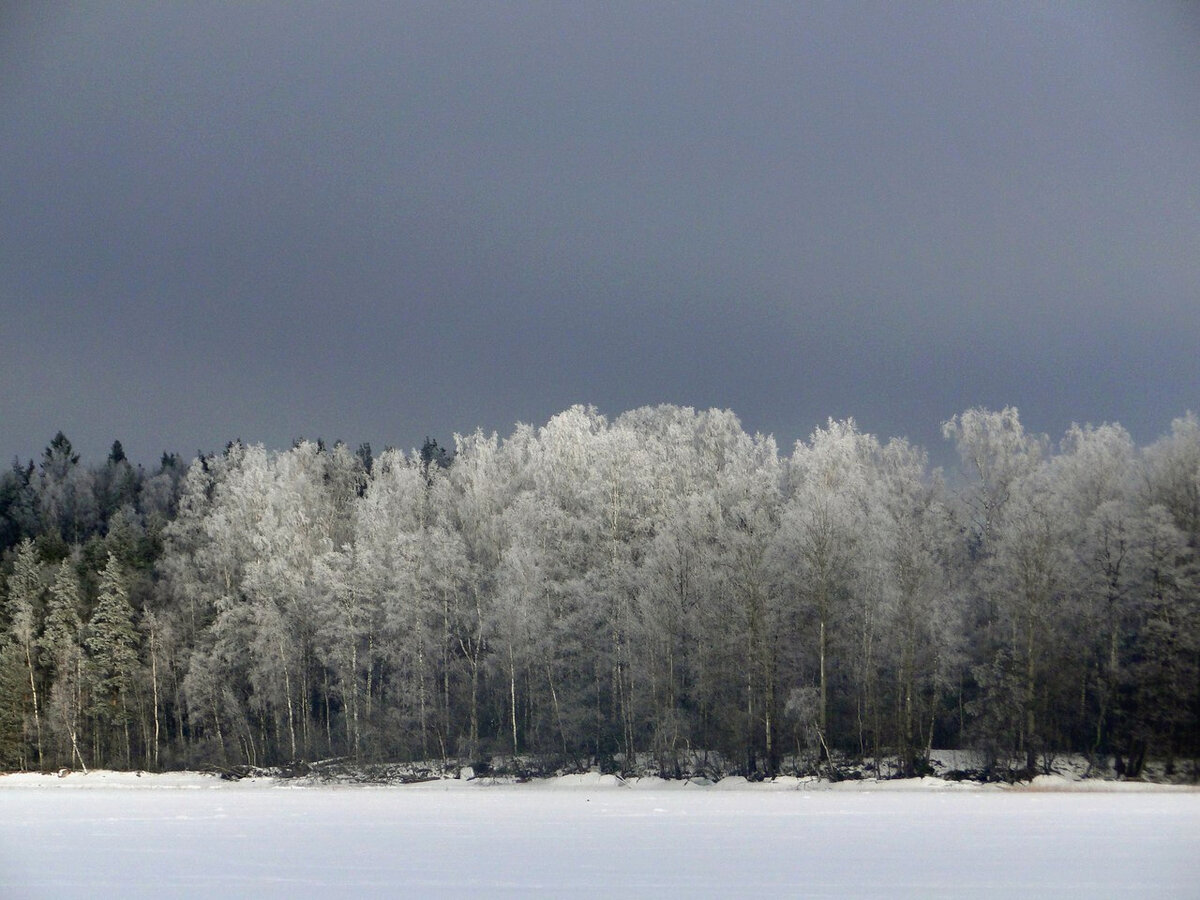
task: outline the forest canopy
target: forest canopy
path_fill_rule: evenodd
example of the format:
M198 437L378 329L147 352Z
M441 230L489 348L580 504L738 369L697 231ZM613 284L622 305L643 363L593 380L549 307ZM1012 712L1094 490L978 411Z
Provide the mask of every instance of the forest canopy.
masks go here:
M133 466L117 442L102 465L87 467L60 432L37 463L16 461L0 478L0 768L166 768L273 764L338 757L364 761L486 759L500 755L627 769L640 757L670 776L704 753L722 770L763 776L840 759L894 758L908 772L918 771L930 748L976 748L997 761L1067 751L1117 759L1121 771L1136 775L1147 757L1200 757L1200 422L1189 412L1151 445L1139 448L1119 425L1073 426L1059 442L1024 431L1016 410L969 409L944 424L962 467L948 478L906 440L881 441L847 421L832 421L786 452L770 437L746 434L732 412L663 406L633 410L612 419L577 405L537 428L519 424L507 438L476 432L409 453L302 441L284 452L238 442L188 462L167 454L152 473Z

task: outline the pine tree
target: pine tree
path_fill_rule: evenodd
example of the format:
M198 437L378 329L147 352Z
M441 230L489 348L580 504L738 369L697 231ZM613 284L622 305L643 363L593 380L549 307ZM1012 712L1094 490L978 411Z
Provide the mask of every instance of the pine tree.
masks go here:
M129 741L130 700L138 661L133 609L129 601L129 591L124 571L114 555L110 554L105 568L101 575L98 602L88 626L85 644L90 656L92 677L93 711L101 721L114 728L120 725L124 735L126 766L130 765L131 756Z
M64 559L57 569L50 589L43 632L39 643L49 654L52 663L56 663L61 653L70 646L79 644L81 621L79 610L81 604L79 586L69 560Z
M83 704L83 656L81 642L82 625L79 611L81 606L80 587L70 561L64 559L56 572L49 594L44 630L39 643L46 652L53 667L54 678L47 707L51 727L70 743L70 755L86 773L87 767L79 747L78 733Z
M0 635L0 769L8 770L25 767L25 755L23 691L27 684L24 669L23 653L17 643Z

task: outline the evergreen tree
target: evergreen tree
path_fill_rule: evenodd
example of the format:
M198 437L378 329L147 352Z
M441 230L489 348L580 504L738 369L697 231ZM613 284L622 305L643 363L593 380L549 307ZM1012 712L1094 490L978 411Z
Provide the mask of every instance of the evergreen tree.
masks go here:
M113 729L120 728L123 733L126 767L131 763L129 728L134 680L138 665L136 640L137 634L125 573L114 555L110 554L105 568L101 574L98 602L89 623L84 643L89 654L92 683L93 711L99 721Z
M24 696L28 683L24 670L25 662L20 646L6 635L0 635L0 770L24 769L27 764L24 724Z
M101 525L106 524L117 511L127 507L132 509L138 502L142 486L143 474L140 467L135 469L126 457L120 441L115 441L103 467L96 471L94 478L94 487L96 504Z
M65 755L75 759L83 770L87 770L79 745L78 735L82 716L84 684L80 586L71 561L65 558L59 565L50 588L44 628L40 643L48 656L53 669L53 681L47 711L51 728L70 749Z
M98 511L95 494L95 479L91 471L80 465L80 457L74 451L70 441L59 431L44 452L38 484L40 512L43 518L42 530L55 532L66 541L72 543L82 542L94 531L98 521Z
M38 666L38 644L37 639L39 610L42 590L40 565L34 543L26 538L17 548L13 571L8 580L8 609L11 636L23 659L27 676L25 680L34 723L34 738L38 768L43 768L43 755L37 670Z
M32 460L25 467L15 458L11 469L0 475L0 552L16 545L21 539L35 537L39 529L38 495L33 482L34 466Z

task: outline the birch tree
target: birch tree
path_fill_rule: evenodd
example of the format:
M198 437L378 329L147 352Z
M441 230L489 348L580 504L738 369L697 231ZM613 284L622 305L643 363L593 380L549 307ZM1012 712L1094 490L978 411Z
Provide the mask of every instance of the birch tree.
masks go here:
M790 495L782 513L776 548L776 565L782 573L795 633L812 634L817 694L814 723L823 754L827 756L831 739L830 694L831 664L848 650L846 629L852 620L853 607L860 592L863 570L860 564L869 539L867 470L876 447L874 439L860 433L852 420L837 422L831 420L826 428L815 431L808 445L798 442L789 464Z

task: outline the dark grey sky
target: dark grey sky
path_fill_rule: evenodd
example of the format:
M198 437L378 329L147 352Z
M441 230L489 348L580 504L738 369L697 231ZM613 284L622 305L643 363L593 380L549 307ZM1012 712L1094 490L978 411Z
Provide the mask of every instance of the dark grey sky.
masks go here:
M866 431L909 437L940 452L939 422L970 405L1019 405L1027 426L1059 436L1070 421L1120 421L1146 443L1200 400L1200 6L1168 3L738 3L16 4L0 12L0 452L34 457L59 428L95 463L117 437L135 459L151 464L162 450L217 449L234 436L284 448L297 436L408 446L479 426L508 433L516 420L539 423L574 402L593 402L607 413L658 402L734 408L748 429L774 433L785 448L829 417L855 416Z

